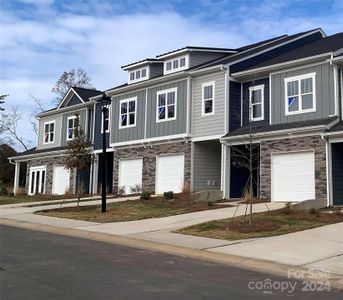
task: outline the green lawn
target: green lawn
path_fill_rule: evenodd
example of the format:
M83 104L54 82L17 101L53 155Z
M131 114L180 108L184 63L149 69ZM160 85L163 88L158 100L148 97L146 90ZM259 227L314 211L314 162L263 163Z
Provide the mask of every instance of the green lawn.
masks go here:
M156 218L169 216L198 211L220 208L226 207L223 205L210 205L206 202L195 202L185 199L184 196L178 196L178 199L172 200L165 200L161 197L153 198L149 200L132 200L107 204L107 213L101 213L101 205L67 207L56 209L44 210L37 212L37 214L65 218L81 220L104 223L107 222L117 222L137 220L152 218Z
M235 240L273 236L285 234L339 222L343 222L343 214L316 213L312 214L306 211L292 211L287 208L279 210L253 214L253 225L249 226L247 215L245 222L243 216L233 218L207 222L178 230L175 232L191 235L205 237L228 240Z

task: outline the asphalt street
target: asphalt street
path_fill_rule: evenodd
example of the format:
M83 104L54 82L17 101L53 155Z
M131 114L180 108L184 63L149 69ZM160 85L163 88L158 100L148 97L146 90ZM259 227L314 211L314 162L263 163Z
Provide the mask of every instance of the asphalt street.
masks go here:
M1 262L0 260L1 299L30 299L34 300L59 299L88 299L92 300L105 299L117 299L121 300L136 299L178 299L313 299L342 299L342 294L336 290L326 291L328 287L319 283L310 285L306 283L255 272L219 264L166 254L83 239L5 226L1 226L0 231Z

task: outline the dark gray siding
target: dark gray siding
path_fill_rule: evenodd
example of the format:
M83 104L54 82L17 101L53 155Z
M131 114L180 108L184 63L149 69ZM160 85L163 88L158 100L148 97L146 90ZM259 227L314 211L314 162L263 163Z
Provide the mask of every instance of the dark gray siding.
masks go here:
M240 127L241 119L241 83L232 81L229 81L229 130L231 131Z
M243 83L243 126L245 126L249 124L249 88L253 86L264 85L264 120L259 121L255 121L252 123L259 123L264 122L269 124L269 78L263 78L265 79L260 79L253 81Z
M183 80L178 82L167 84L152 88L148 88L147 105L147 128L146 137L151 138L172 135L184 133L186 132L187 116L187 80ZM176 87L177 89L176 120L167 121L158 123L156 122L157 100L157 92ZM144 130L144 124L143 127Z
M213 60L217 58L222 57L226 54L224 53L205 52L198 52L194 51L189 54L189 67L193 67L199 65Z
M221 182L221 145L219 141L207 141L205 142L197 142L192 144L193 148L193 191L210 190L219 190ZM216 185L211 185L213 181ZM210 182L208 185L208 180Z
M70 100L69 100L65 106L68 107L79 104L83 103L82 102L78 96L74 94L73 95Z
M231 66L230 67L230 74L233 73L238 72L251 67L260 63L266 60L268 60L275 57L302 46L316 40L322 38L321 33L317 32L315 33L287 44L273 49L269 51L267 51L261 54L237 63Z
M94 149L97 150L102 149L102 145L103 139L102 141L103 136L101 132L102 120L102 110L101 105L97 104L96 105L95 117L94 132ZM110 134L108 133L106 133L106 148L110 147L109 146L109 138ZM112 123L112 119L110 119L110 124Z
M161 75L163 74L163 63L156 63L154 64L150 64L150 79Z
M65 112L62 116L61 136L61 146L66 146L67 144L66 138L67 136L67 121L68 117L78 114L79 116L80 125L83 130L86 130L86 123L87 109L81 109L83 110L74 111L66 113Z
M330 115L334 115L335 111L334 86L334 75L332 66L329 63L310 67L307 67L296 70L276 74L271 76L271 91L272 95L271 102L272 117L271 124L287 123L292 122L326 118ZM289 77L311 73L316 73L316 112L298 114L289 116L285 116L285 88L284 79Z
M336 205L343 205L343 143L333 143L332 146L332 172L333 194L333 204Z
M140 90L142 91L128 93L124 95L119 96L112 98L112 104L111 113L112 111L111 120L111 143L115 143L129 141L144 139L145 106L146 96L146 90ZM119 106L120 100L131 98L135 98L133 97L137 97L136 118L136 126L129 128L123 128L119 129Z

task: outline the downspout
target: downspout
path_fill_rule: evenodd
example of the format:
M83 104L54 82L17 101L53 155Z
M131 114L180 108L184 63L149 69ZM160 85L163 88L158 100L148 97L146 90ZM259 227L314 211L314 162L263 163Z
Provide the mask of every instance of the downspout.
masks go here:
M335 116L339 116L339 111L338 113L339 107L338 93L337 76L337 67L333 62L333 52L330 57L330 65L332 66L334 75L334 94L335 106L335 110L334 114Z
M331 171L331 161L330 144L328 138L326 138L324 134L321 134L321 139L325 142L326 148L326 171L327 189L327 202L326 206L329 207L332 198L331 179L332 178Z

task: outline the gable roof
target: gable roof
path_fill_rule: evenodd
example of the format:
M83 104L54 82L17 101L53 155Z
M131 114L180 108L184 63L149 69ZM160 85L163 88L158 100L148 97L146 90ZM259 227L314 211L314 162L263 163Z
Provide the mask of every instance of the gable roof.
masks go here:
M268 66L270 66L286 62L314 56L327 53L334 52L338 50L343 48L343 32L336 34L319 39L300 47L268 60L254 66L244 71L252 70Z
M57 109L61 108L64 103L68 100L69 102L70 98L67 97L72 93L78 97L82 103L88 102L90 101L89 98L92 97L102 94L102 92L94 89L83 88L79 87L71 87L65 95L58 106Z

